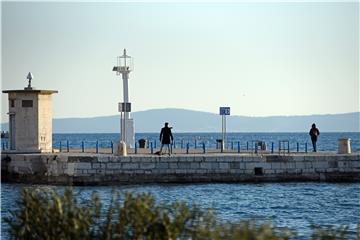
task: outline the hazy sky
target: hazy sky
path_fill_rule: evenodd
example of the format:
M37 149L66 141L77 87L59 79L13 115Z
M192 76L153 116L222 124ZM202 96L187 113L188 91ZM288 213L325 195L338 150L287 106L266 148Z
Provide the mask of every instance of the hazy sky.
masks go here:
M27 83L25 77L30 70L34 76L33 85L39 89L55 89L60 92L53 97L53 117L80 117L110 115L117 114L117 102L122 101L122 79L112 71L117 56L122 54L124 47L134 59L134 70L130 75L130 97L133 112L155 108L183 108L218 113L218 106L230 106L232 115L264 116L275 115L298 115L336 113L360 111L359 100L359 2L347 3L202 3L24 3L2 2L2 89L22 89ZM2 93L2 121L7 120L7 95Z

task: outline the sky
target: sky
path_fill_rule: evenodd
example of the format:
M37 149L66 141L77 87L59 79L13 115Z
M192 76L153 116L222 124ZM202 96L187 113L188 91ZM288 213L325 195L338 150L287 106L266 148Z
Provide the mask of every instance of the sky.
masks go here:
M134 61L134 71L130 73L129 88L133 112L157 108L180 108L218 113L220 106L230 106L232 115L255 116L330 114L359 111L359 2L349 2L330 2L326 3L292 2L248 3L244 2L222 3L176 3L166 2L156 3L136 2L83 3L63 2L2 2L1 11L1 86L2 90L24 88L27 84L26 75L30 70L34 76L33 86L39 89L52 89L60 91L53 96L53 118L106 116L118 114L117 103L122 101L122 79L113 72L112 68L116 63L116 57L122 54L124 47ZM7 122L7 94L1 94L1 122Z

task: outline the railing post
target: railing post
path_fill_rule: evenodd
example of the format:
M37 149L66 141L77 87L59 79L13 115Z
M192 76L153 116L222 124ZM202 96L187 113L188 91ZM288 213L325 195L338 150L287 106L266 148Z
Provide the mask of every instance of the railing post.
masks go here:
M9 142L7 140L5 143L5 149L9 149Z
M187 143L186 148L186 153L189 154L189 143Z
M279 144L278 149L280 155L281 149L281 142L279 140Z
M205 143L203 141L203 147L202 145L203 149L203 153L205 154L206 152Z
M153 142L150 142L151 154L153 154Z
M297 152L299 152L299 143L297 141Z
M274 153L274 142L271 142L271 153Z
M6 143L2 142L2 150L5 150L5 144Z
M112 140L111 142L111 152L113 155L114 151L114 145Z
M237 148L239 154L240 152L240 141L238 141L237 146L238 150Z
M176 149L176 144L174 139L172 143L173 144L173 148Z
M307 146L307 141L305 144L305 153L309 152L308 151Z
M62 150L62 143L60 139L59 149L60 153Z
M197 147L197 140L195 138L194 145L195 150Z
M289 151L287 151L289 155L290 151L290 143L288 141L287 144L288 149L287 150Z
M182 138L181 143L181 149L183 149L184 148L183 143L184 143Z
M137 143L135 141L135 154L137 154Z
M258 142L256 140L255 145L255 152L257 155L258 151Z
M69 152L69 140L67 140L67 152Z
M98 139L96 142L96 153L100 152L99 151L98 146Z
M82 152L84 152L84 141L82 141Z
M157 146L157 143L155 139L154 141L154 146L155 150Z
M234 148L234 142L232 140L231 145L231 150L235 149Z
M246 149L248 152L249 148L249 144L247 140L246 145Z

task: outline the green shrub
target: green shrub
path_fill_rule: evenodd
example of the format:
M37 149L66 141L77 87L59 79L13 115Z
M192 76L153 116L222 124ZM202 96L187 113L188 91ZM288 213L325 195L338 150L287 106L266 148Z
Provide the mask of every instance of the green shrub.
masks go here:
M66 189L62 195L52 190L24 189L18 202L18 210L12 212L10 217L4 220L10 225L9 231L12 239L158 239L218 239L255 240L290 239L295 234L287 229L277 229L269 223L258 224L254 221L241 221L237 223L223 223L218 220L211 210L202 210L196 205L190 206L182 202L177 202L170 204L157 204L153 196L149 194L137 194L125 193L121 202L119 193L114 192L109 207L102 210L101 202L97 194L93 194L90 201L78 203L71 189ZM336 232L324 230L329 236L342 237ZM321 230L314 235L314 239L324 239L317 236L325 236Z

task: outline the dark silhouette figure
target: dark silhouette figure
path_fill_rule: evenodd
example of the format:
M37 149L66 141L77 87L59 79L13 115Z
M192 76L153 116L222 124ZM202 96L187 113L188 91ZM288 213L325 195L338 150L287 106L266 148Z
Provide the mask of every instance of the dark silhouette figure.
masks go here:
M167 145L168 149L168 153L169 155L171 154L170 145L173 140L173 136L171 130L173 128L168 127L168 123L166 121L165 125L166 126L162 128L160 134L160 139L161 143L160 154L162 154L162 150L164 145Z
M319 130L316 127L315 123L313 123L311 128L309 132L309 134L311 137L311 139L313 147L313 152L316 152L317 151L316 144L318 137L320 134Z

